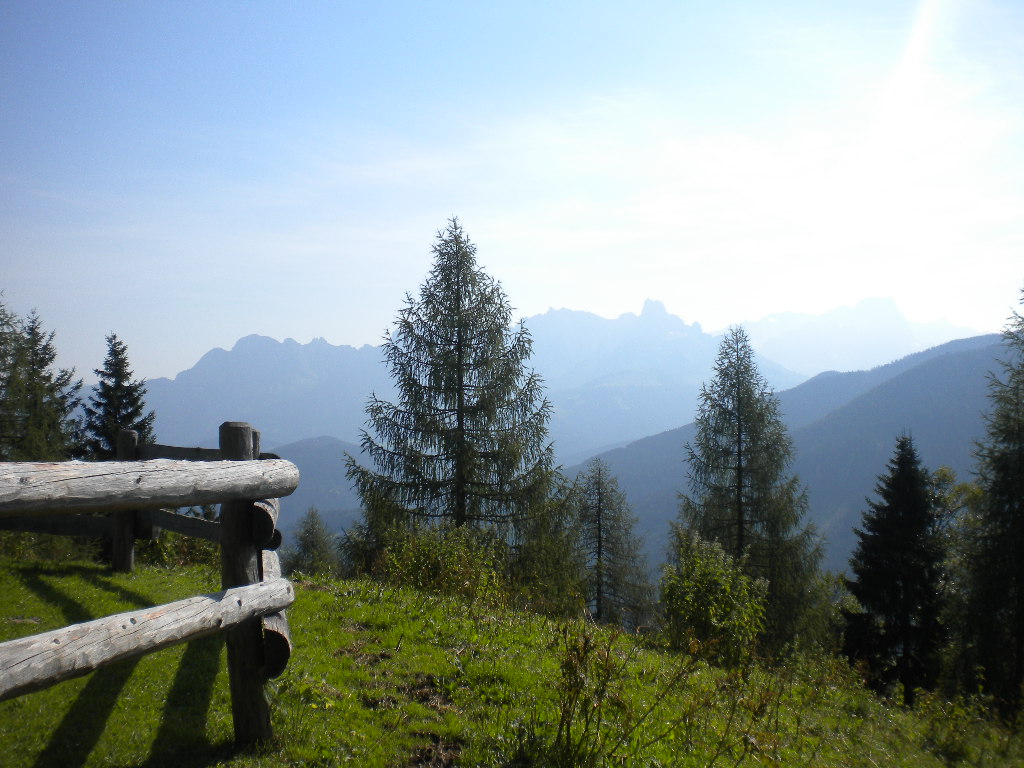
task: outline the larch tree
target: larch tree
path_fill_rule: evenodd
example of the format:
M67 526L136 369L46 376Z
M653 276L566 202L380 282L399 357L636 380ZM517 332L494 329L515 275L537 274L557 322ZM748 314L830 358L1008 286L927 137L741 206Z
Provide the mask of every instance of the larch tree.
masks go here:
M452 218L433 244L434 264L416 300L409 294L392 330L386 337L383 350L399 395L394 403L372 395L367 406L367 429L362 432L361 446L374 468L363 467L349 455L347 469L369 518L379 509L392 520L446 522L454 525L494 526L508 535L546 499L552 482L553 449L546 432L551 408L544 395L541 378L526 366L532 350L531 337L522 323L512 329L512 309L499 283L477 264L476 251L457 220Z
M45 332L40 318L34 310L22 321L3 307L0 357L4 370L0 378L0 460L15 461L58 461L70 458L78 451L80 444L80 425L74 414L80 403L81 380L74 379L74 370L56 368L55 332Z
M940 594L944 553L941 515L934 501L932 477L921 464L916 447L908 435L899 438L885 474L879 477L875 490L878 500L869 502L860 528L855 530L858 542L849 563L854 577L847 585L864 612L850 616L850 632L847 636L847 654L867 662L873 683L880 690L895 682L901 685L906 706L913 706L917 689L933 689L941 668L940 652L944 641Z
M90 459L107 460L116 458L118 433L123 429L138 431L140 443L151 443L155 440L153 428L155 413L145 409L145 381L133 379L133 372L130 367L126 345L113 332L106 337L107 351L103 368L94 370L99 380L85 407L85 450Z
M576 481L581 528L586 564L589 606L596 621L624 624L637 624L650 590L640 538L634 533L636 521L615 477L602 459L597 458L590 460Z
M976 448L977 480L982 492L971 534L967 601L973 635L973 664L984 669L982 678L985 688L1013 712L1020 709L1024 692L1024 315L1014 312L1003 334L1005 358L1000 361L1001 373L990 375L985 437Z
M763 578L768 584L764 641L766 651L780 653L793 640L821 559L820 545L812 526L803 522L807 509L806 493L797 477L788 472L794 449L780 414L779 401L758 370L749 339L742 327L733 327L721 342L711 382L702 387L699 399L694 443L686 446L689 470L689 493L681 495L680 523L703 539L720 542L726 552L742 564L750 578Z

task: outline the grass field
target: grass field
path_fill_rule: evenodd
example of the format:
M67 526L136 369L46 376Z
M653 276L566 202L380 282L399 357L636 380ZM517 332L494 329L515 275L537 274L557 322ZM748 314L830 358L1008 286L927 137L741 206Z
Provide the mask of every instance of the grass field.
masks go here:
M290 618L295 648L287 672L269 685L276 741L252 753L234 751L223 640L210 637L115 666L0 704L0 766L275 766L279 765L440 766L583 766L587 765L718 766L752 765L819 766L1024 766L1024 738L992 722L980 706L927 699L913 712L884 703L864 690L844 663L826 659L800 659L770 672L756 665L727 673L686 656L665 653L636 638L576 622L555 622L530 614L361 581L299 581ZM210 568L145 568L120 576L92 563L46 565L0 561L5 596L0 603L0 641L147 605L218 590L218 576Z

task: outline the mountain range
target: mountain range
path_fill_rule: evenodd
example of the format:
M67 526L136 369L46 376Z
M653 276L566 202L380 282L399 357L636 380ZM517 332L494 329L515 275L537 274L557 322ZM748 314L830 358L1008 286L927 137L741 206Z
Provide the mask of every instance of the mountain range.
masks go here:
M533 355L529 364L544 378L546 394L553 407L549 430L561 462L572 463L600 451L685 422L692 415L698 389L710 370L718 347L718 338L667 313L660 302L648 301L640 315L627 314L613 320L577 310L552 310L524 322L533 337ZM260 427L265 445L278 445L324 435L355 443L365 422L364 406L371 392L389 400L396 394L380 347L333 346L321 338L306 344L253 335L240 339L230 351L215 348L203 356L194 367L170 379L148 380L147 404L157 412L156 431L162 441L175 444L210 444L226 412ZM762 370L777 388L785 388L806 379L767 359L760 359Z
M813 519L827 538L829 564L841 566L852 543L850 530L899 433L911 430L928 465L948 464L962 474L969 472L971 441L981 435L980 412L984 407L985 371L992 369L999 336L974 337L907 356L942 329L909 324L888 301L873 301L822 316L818 325L806 317L778 316L746 326L759 355L758 367L781 397L785 419L796 444L796 469L807 484ZM648 301L639 315L628 313L613 320L574 310L552 310L524 321L535 342L530 365L542 375L553 410L550 430L560 464L571 474L589 457L600 454L609 462L641 523L653 561L685 484L684 452L702 383L709 378L720 338L667 312L660 302ZM344 453L357 454L365 404L371 392L390 399L395 394L380 346L338 347L318 338L307 344L252 335L239 340L232 350L214 349L173 379L148 380L147 404L157 412L156 433L161 443L211 446L222 420L247 420L263 432L263 446L297 463L303 476L299 490L283 503L282 522L286 527L311 505L318 506L335 529L348 524L359 505L344 474ZM863 360L874 347L876 363L899 357L898 361L853 372L826 372L809 379L788 366L807 368L808 355L815 349L830 363ZM771 339L766 343L786 365L761 354L756 338Z
M782 414L795 448L792 468L808 490L809 517L824 538L825 564L833 570L843 569L855 542L853 529L858 523L900 435L912 435L924 465L930 470L947 465L962 479L971 478L974 442L984 436L983 414L986 409L987 373L997 369L1002 347L999 335L987 335L952 342L867 371L823 373L779 395ZM670 521L677 518L679 494L687 490L685 447L696 436L693 423L602 453L636 514L653 563L662 560L660 548ZM566 474L573 476L581 467L571 467Z
M560 461L569 465L604 450L687 423L692 418L701 384L709 376L721 337L668 313L660 302L648 300L639 315L628 313L612 320L577 310L554 309L524 321L534 340L531 365L543 378L553 410L550 431ZM207 352L194 366L171 379L159 378L147 381L147 404L157 412L157 434L164 443L209 446L216 440L216 426L226 418L248 421L262 429L264 445L281 445L312 437L328 436L356 444L365 420L364 406L371 392L389 400L395 393L381 347L332 345L320 337L306 344L251 334L239 340L230 351L218 348ZM820 316L817 324L806 316L776 315L746 326L759 356L759 369L777 391L790 388L808 377L777 361L779 357L802 364L808 355L818 355L830 365L812 369L814 373L829 367L850 370L861 366L871 345L878 349L871 366L925 348L913 339L932 327L908 322L889 300L872 300ZM764 337L778 357L766 356L756 338ZM946 327L947 339L957 337L956 329Z

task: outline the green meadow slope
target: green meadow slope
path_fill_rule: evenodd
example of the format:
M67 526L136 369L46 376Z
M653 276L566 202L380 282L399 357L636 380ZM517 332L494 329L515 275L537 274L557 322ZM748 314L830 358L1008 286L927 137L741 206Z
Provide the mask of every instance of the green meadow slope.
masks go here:
M276 740L258 752L238 753L231 746L232 731L223 642L216 636L119 664L0 705L0 763L6 766L276 766L280 765L441 766L621 765L686 766L736 765L877 766L1021 765L1024 760L1024 738L990 722L979 707L927 700L915 713L883 703L865 691L841 662L805 659L769 672L755 665L732 673L652 647L651 643L577 622L554 622L529 613L362 581L299 581L290 618L295 649L288 671L270 685ZM115 575L92 563L37 564L0 561L5 594L0 604L0 641L134 608L217 590L217 576L210 568L141 568L129 575Z

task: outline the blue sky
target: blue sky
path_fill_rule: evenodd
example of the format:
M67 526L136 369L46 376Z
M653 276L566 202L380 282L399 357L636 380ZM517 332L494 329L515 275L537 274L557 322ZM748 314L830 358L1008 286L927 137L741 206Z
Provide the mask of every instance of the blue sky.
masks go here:
M137 375L172 376L210 349L251 333L355 345L378 342L408 292L416 293L430 266L430 243L449 215L458 215L485 265L523 317L564 306L610 316L639 311L646 297L709 331L783 311L821 312L874 296L891 296L909 318L997 331L1017 302L1024 278L1024 8L1011 0L924 0L920 2L418 3L13 2L0 3L0 285L5 303L22 314L35 307L56 334L62 362L85 373L102 363L105 334L113 330L127 342Z

